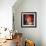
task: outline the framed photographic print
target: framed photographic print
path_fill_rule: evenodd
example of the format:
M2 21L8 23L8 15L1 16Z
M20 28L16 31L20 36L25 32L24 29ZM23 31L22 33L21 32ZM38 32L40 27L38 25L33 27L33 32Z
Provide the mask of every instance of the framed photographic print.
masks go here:
M37 27L37 13L35 12L21 12L21 27Z

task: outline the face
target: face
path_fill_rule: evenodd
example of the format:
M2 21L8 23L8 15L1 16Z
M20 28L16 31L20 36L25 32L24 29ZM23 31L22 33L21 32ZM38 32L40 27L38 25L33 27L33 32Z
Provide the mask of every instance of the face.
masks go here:
M27 22L32 22L32 18L30 16L28 17L27 18Z

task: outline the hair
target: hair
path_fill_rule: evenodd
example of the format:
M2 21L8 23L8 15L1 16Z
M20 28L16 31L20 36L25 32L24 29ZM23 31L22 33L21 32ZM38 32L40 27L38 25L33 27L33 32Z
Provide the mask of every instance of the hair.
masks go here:
M32 19L31 21L33 25L34 20L34 18L33 14L29 15L28 13L28 15L24 14L24 19L23 17L24 21L24 24L26 24L28 16L29 17Z

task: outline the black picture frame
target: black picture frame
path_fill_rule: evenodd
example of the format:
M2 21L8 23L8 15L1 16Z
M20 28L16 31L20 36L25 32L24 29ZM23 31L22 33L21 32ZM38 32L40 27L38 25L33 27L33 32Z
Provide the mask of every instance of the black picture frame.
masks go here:
M25 28L29 27L32 28L36 28L37 26L37 12L21 12L21 27L23 28L27 27Z

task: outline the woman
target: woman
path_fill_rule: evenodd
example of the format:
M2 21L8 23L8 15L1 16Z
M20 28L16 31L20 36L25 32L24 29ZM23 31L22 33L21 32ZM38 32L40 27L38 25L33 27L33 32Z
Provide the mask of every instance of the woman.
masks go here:
M34 17L31 15L26 15L25 18L25 25L33 25L33 23Z

